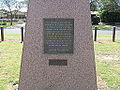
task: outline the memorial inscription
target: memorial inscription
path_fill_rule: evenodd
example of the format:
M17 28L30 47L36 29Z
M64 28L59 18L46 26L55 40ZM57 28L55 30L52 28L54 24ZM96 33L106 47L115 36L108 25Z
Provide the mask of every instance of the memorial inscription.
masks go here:
M67 60L54 59L50 59L49 62L50 67L51 65L56 66L67 66Z
M58 18L48 18L46 19L47 18L43 19L44 23L43 22L44 26L44 53L51 54L72 54L73 52L74 36L74 19L70 19Z

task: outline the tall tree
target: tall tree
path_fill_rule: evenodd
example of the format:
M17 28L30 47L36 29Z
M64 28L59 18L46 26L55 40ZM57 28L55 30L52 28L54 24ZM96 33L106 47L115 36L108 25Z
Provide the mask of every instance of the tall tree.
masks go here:
M14 15L16 15L18 11L22 8L23 3L21 2L19 2L15 0L4 0L2 1L5 7L8 8L8 12L11 20L11 24L12 26L13 22ZM14 10L14 11L13 12L13 10Z
M90 3L90 7L91 11L96 11L97 9L97 4L95 0L91 0Z
M98 5L98 8L99 6L100 10L111 11L119 11L120 10L119 1L120 0L95 0Z

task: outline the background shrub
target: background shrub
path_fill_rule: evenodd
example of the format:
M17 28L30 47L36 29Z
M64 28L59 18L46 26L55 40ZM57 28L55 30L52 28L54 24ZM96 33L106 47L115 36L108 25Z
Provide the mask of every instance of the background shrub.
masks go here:
M93 14L92 16L91 14L91 17L92 25L98 25L99 21L100 23L100 18Z
M101 21L105 23L109 23L120 22L120 12L112 12L104 11L101 15Z
M0 22L0 25L7 25L7 23L5 22Z

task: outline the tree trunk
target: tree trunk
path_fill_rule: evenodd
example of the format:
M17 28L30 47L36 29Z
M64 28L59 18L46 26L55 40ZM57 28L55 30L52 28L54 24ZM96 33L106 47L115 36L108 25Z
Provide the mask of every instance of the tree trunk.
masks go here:
M10 20L11 18L10 25L13 25L13 14L11 12Z

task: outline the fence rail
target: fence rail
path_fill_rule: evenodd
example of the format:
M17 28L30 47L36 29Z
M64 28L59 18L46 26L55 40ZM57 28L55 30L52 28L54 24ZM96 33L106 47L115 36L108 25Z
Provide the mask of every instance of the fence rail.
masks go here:
M1 29L1 41L4 41L4 30L2 26Z
M5 28L1 27L0 29L1 41L0 39L1 42L4 41L10 41L10 39L12 40L16 40L17 37L17 40L20 39L20 42L23 43L24 39L24 31L25 33L24 27L21 27L20 30L21 34L20 32L19 37L18 36L14 36L11 38L9 37L15 34L8 35L10 34L5 34ZM6 40L6 38L10 38L8 40ZM11 31L12 33L12 30Z
M111 32L110 35L111 35L110 37L112 37L112 39L111 39L112 42L115 42L116 41L116 37L118 36L116 35L117 29L116 27L113 27L113 31L111 32L111 30L110 31ZM98 39L99 39L99 29L97 27L95 27L95 30L93 30L93 34L94 34L93 40L94 39L94 41L99 41ZM20 30L19 37L21 43L23 43L24 40L24 32L25 32L24 27L22 27L18 29ZM0 35L1 35L1 40L0 41L5 41L7 37L8 38L7 35L5 35L5 28L2 27L0 29L1 32L0 32ZM109 32L109 31L103 30L104 32ZM16 39L16 37L14 37L14 41ZM102 30L101 30L102 31ZM12 31L11 31L12 32ZM18 38L18 37L17 38ZM107 38L107 37L106 37ZM13 39L13 38L12 38ZM104 39L104 38L103 39Z
M111 41L114 42L116 41L116 35L117 37L116 31L117 33L117 27L113 27L113 31L112 32L110 31L112 30L109 31L103 30L104 32L103 33L106 31L106 32L110 32L111 32L112 33L111 34L109 33L112 37ZM95 27L94 34L94 41L99 41L97 40L99 36L98 29L99 28ZM120 33L119 34L120 36Z

